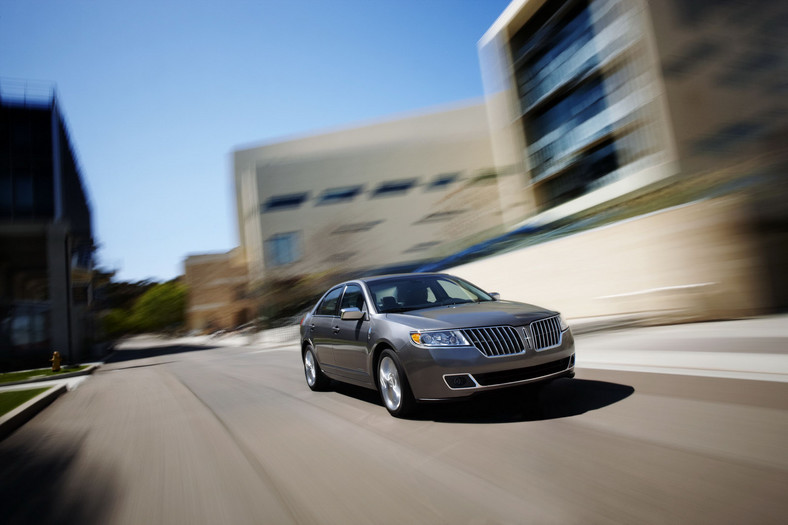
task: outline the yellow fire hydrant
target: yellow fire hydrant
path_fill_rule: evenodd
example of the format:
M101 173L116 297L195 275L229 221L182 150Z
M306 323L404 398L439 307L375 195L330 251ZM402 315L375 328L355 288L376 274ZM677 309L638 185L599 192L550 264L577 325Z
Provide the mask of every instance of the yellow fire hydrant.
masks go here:
M57 372L61 370L61 357L58 351L54 351L52 358L50 360L52 363L52 370L53 372Z

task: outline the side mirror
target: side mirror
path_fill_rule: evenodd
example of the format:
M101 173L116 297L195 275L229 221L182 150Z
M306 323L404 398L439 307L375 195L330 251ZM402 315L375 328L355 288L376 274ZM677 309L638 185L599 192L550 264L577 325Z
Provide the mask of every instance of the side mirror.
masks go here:
M365 313L355 307L345 308L341 309L340 318L343 320L358 320L365 319Z
M489 294L492 298L495 301L499 301L501 296L500 297L500 293L494 292Z

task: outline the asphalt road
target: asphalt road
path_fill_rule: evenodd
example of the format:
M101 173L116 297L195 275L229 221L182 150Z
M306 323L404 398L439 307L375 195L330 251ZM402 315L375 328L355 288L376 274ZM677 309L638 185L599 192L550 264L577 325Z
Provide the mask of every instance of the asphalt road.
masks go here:
M306 388L297 351L244 346L218 348L137 341L116 352L111 361L75 390L65 395L0 444L0 520L6 523L148 524L302 523L306 524L523 523L784 523L788 514L788 383L581 368L575 380L557 380L543 391L534 405L522 391L498 393L465 403L429 406L413 421L391 418L373 392L341 385L326 393L314 393Z

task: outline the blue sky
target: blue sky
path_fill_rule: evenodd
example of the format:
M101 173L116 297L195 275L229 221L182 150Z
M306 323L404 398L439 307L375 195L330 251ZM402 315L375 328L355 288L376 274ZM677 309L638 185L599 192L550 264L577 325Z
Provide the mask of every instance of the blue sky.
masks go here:
M99 266L118 271L118 280L167 280L180 274L186 254L229 250L238 244L232 181L231 152L238 147L322 131L483 96L476 43L507 5L509 0L381 0L287 1L283 0L167 1L70 1L0 0L0 78L54 83L75 145L91 203Z

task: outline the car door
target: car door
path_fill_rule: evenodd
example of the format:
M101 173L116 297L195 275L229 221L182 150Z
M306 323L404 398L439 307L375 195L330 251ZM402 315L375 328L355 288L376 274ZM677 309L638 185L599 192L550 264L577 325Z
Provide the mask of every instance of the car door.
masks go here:
M334 330L338 320L339 303L344 286L338 286L327 292L316 309L310 321L309 328L309 332L318 362L325 367L333 367L335 363L333 348L333 340L335 336Z
M357 380L368 381L367 362L369 351L367 345L370 322L365 298L361 286L357 284L349 284L344 293L340 306L340 310L348 308L357 308L366 314L359 320L342 320L340 317L336 318L336 325L337 333L335 337L334 350L335 363L339 368L338 373Z

